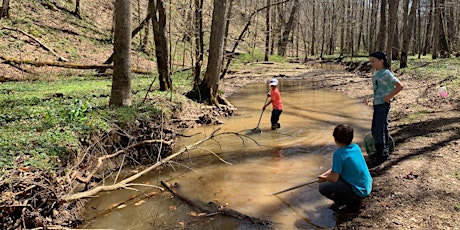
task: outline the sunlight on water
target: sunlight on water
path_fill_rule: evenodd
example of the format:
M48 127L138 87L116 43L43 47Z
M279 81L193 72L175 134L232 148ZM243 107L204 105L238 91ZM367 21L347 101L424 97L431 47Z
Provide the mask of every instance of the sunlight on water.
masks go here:
M177 149L189 145L208 136L217 128L221 128L220 132L232 132L249 135L240 138L230 134L220 136L202 145L200 149L189 151L179 163L143 178L139 183L158 185L160 180L179 184L181 193L198 203L217 202L247 215L274 222L273 229L301 229L330 228L335 225L334 215L328 208L332 202L318 194L316 183L274 196L269 194L304 183L316 178L319 174L330 168L332 153L335 149L332 134L333 128L340 123L349 123L355 130L354 142L361 144L363 137L369 130L371 122L371 111L364 105L335 92L310 89L308 81L304 80L290 81L281 81L279 86L284 106L283 112L280 118L281 129L270 131L270 117L271 107L264 111L260 125L261 133L246 132L256 128L268 88L264 85L249 85L228 99L238 108L238 116L222 119L223 125L190 129L187 134L200 134L180 140ZM200 221L199 217L192 217L190 207L166 194L149 199L140 205L130 204L123 208L105 215L99 216L84 227L90 228L139 229L169 229L181 226L181 220L190 229L244 229L265 228L229 218L215 216L206 221ZM139 193L134 191L120 190L101 195L101 198L92 200L88 207L93 207L92 214ZM232 164L225 164L215 157L213 153ZM150 188L139 188L140 191L157 191Z

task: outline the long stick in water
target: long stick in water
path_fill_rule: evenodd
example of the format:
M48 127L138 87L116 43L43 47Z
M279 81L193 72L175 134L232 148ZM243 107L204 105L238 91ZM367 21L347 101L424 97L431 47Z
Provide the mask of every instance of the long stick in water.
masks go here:
M270 194L271 195L275 195L289 191L302 187L308 185L312 184L318 181L317 179L311 181L295 186L290 188L277 192Z

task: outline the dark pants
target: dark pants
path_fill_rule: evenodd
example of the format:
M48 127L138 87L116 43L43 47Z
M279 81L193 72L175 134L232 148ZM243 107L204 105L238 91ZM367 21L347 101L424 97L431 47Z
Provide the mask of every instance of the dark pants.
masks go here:
M320 193L327 198L333 200L336 206L348 205L346 206L352 210L359 210L359 206L363 198L357 195L352 189L351 185L340 179L336 182L326 182L320 183L318 188Z
M280 116L282 112L282 110L274 109L272 111L271 117L270 121L271 120L272 127L275 126L277 126L279 119Z
M386 103L382 104L373 106L374 109L373 113L372 126L371 131L372 129L372 135L374 139L376 151L377 156L382 157L388 157L389 153L388 147L389 133L388 127L389 123L388 120L388 116L390 109L390 103Z

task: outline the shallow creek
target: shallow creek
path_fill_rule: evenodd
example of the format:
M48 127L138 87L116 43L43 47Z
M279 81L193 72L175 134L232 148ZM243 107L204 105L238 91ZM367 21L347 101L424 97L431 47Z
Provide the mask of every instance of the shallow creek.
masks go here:
M190 199L204 206L212 200L247 215L274 222L272 229L313 229L332 228L335 224L335 215L327 208L333 203L319 194L316 183L274 196L269 194L310 181L331 167L332 152L336 149L332 135L333 128L339 123L349 123L355 130L354 141L362 146L363 136L369 132L371 121L371 110L364 105L337 92L311 89L308 80L300 80L281 80L279 86L284 107L280 120L281 128L274 131L270 130L270 121L271 105L263 114L260 124L261 132L251 133L257 125L268 89L267 85L249 84L228 99L238 108L237 116L221 119L225 123L217 126L199 127L187 130L187 135L198 134L180 140L177 149L191 144L211 134L215 129L220 128L219 132L240 132L249 136L240 138L231 134L221 135L184 155L180 160L148 175L135 182L159 186L159 181L166 181L179 184L181 193ZM159 190L146 187L136 187L139 191L123 190L101 193L98 198L93 198L87 206L87 218L91 221L80 227L87 228L120 229L175 229L184 226L188 229L266 229L268 226L261 226L230 218L217 215L210 217L197 217L197 211L170 195L168 192L132 203L128 202L114 211L101 215L101 211L141 193L148 193ZM226 161L226 163L217 158L214 154Z

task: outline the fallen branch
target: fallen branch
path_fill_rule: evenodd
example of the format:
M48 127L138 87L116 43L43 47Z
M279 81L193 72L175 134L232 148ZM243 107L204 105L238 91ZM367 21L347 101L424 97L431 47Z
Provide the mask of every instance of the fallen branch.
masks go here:
M126 149L120 150L112 154L111 154L104 156L98 158L98 162L96 166L90 174L89 173L87 177L82 177L78 171L76 171L72 174L71 179L72 177L82 182L87 183L88 183L97 171L102 165L104 160L115 157L129 149L135 148L141 146L149 144L158 143L162 143L170 145L172 144L172 141L156 140L147 140L128 146Z
M69 201L93 196L98 193L102 191L109 191L118 189L124 187L129 183L137 179L143 175L148 173L163 164L168 162L174 158L189 150L194 148L204 142L215 137L220 128L214 131L210 136L195 143L189 146L183 148L177 152L171 155L138 173L131 176L123 180L116 184L105 186L99 186L87 191L74 194L67 194L62 196L61 199L65 201Z
M30 38L36 42L42 47L46 50L52 53L54 56L58 57L58 61L63 62L68 62L69 60L63 57L58 55L53 49L49 47L38 39L31 35L20 29L14 28L3 27L2 30L9 30L19 32Z
M273 222L264 220L241 213L233 209L222 206L213 202L208 203L211 209L206 208L198 205L194 202L184 196L181 195L168 183L161 181L161 184L174 196L200 211L203 215L198 214L198 216L210 216L218 214L235 218L248 221L255 224L269 225Z
M100 64L90 65L84 65L76 63L72 63L66 62L67 63L48 61L44 61L24 60L18 59L2 56L0 56L0 60L4 60L5 63L10 64L12 63L17 64L27 64L32 65L37 67L48 66L65 68L76 69L113 69L113 65ZM139 74L142 74L149 75L154 73L137 69L132 69L132 72Z

